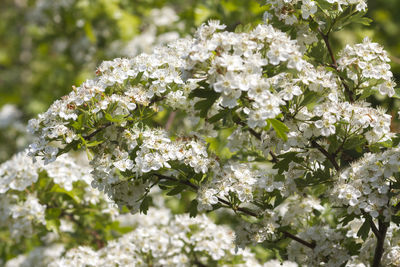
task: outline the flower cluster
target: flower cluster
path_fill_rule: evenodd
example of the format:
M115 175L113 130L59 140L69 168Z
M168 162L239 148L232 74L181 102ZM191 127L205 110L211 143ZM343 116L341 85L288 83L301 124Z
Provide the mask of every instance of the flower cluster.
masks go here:
M316 117L321 118L312 123L309 122L299 123L298 127L305 137L318 136L329 136L336 133L336 125L342 124L340 128L345 129L346 135L349 136L365 133L366 138L370 144L371 143L383 142L388 140L393 136L390 132L391 116L387 114L385 114L383 109L377 109L366 106L368 104L360 102L351 104L347 102L330 102L316 106L313 110L310 117ZM303 113L303 117L308 116Z
M213 169L214 176L210 183L201 188L198 193L198 200L202 209L211 209L213 204L218 203L218 198L227 198L233 193L241 203L251 203L254 199L254 197L263 198L263 192L271 192L275 190L282 190L284 185L282 181L275 181L274 176L274 172L267 169L253 167L249 164L233 162L229 162L218 168Z
M99 192L89 186L91 182L90 171L89 166L82 163L78 164L76 159L66 155L61 156L54 162L45 166L41 161L35 162L28 156L26 150L15 155L9 160L0 165L0 227L8 227L10 235L14 238L18 239L23 236L28 237L35 233L35 227L39 225L46 225L45 217L48 203L44 202L40 189L33 190L41 184L47 183L54 186L46 189L55 191L67 192L77 188L76 182L82 183L84 190L81 197L83 205L97 204L106 199ZM106 203L107 208L102 211L113 215L117 212ZM46 179L51 179L48 183ZM62 226L59 230L63 231ZM26 195L25 191L29 192ZM54 205L53 202L50 206Z
M397 245L390 248L389 247L389 251L386 255L383 262L388 266L399 266L400 264L400 246Z
M275 16L279 20L284 22L285 24L290 25L296 24L303 20L307 20L315 14L318 10L318 1L312 0L267 0L265 5L270 5L270 10L263 15L267 20ZM367 7L365 0L323 0L332 5L332 10L336 6L339 11L343 11L342 5L346 7L354 4L357 11L365 11Z
M196 137L191 138L171 140L165 131L147 128L141 129L136 125L116 136L114 128L110 127L106 130L107 141L99 145L99 151L91 162L93 169L92 174L94 178L92 184L92 186L107 193L121 208L126 204L133 213L139 210L140 200L147 188L149 181L142 182L136 179L137 176L142 176L150 172L162 169L170 169L172 164L181 164L193 168L194 173L205 173L217 163L210 160L204 143ZM131 173L132 180L126 180L120 173ZM120 147L114 144L116 140L122 140ZM112 136L107 136L110 132ZM112 155L108 154L112 150ZM130 156L133 152L134 157Z
M391 188L391 183L395 180L394 175L399 172L400 152L400 148L393 148L381 153L366 153L362 159L354 163L348 168L342 171L337 178L335 185L330 193L330 197L333 203L342 207L347 207L347 211L350 215L351 213L360 214L363 212L368 213L371 217L376 218L382 214L387 221L390 219L391 211L388 205L389 201L388 191L393 193L398 190ZM397 203L399 197L393 196L390 201Z
M45 163L54 161L59 149L53 146L48 146L49 140L61 140L67 144L79 139L79 135L75 132L82 128L74 129L71 120L79 122L78 117L81 109L85 109L87 115L94 116L99 120L106 114L112 118L116 117L121 118L128 115L136 109L138 104L147 107L154 96L160 96L171 84L183 84L182 80L179 74L179 70L182 66L183 62L179 55L185 51L189 41L177 41L180 50L174 49L174 45L158 49L151 55L143 54L132 60L124 59L119 59L103 62L97 70L98 78L94 80L88 80L79 87L73 87L73 91L62 99L53 103L46 113L39 115L38 119L31 120L28 129L39 136L39 140L29 147L31 155L41 154L45 159ZM125 122L120 125L125 126Z
M18 256L7 261L4 266L7 267L19 267L42 266L48 266L52 262L60 257L65 250L64 245L60 244L53 244L48 246L42 247L37 247L33 250L26 254L22 254Z
M275 66L281 64L286 64L289 69L302 70L305 63L295 41L291 40L285 33L275 29L269 25L259 25L254 30L249 33L216 32L216 30L226 27L216 22L209 22L209 25L201 27L196 34L198 39L194 43L189 56L193 67L204 68L204 64L209 61L207 81L216 93L221 93L222 100L221 106L231 108L237 106L237 99L239 99L243 92L247 92L248 96L253 99L252 108L247 111L249 117L258 117L257 122L269 118L275 118L280 112L279 105L285 104L278 95L273 94L269 89L279 77L272 80L266 79L262 76L264 67L268 65ZM294 89L289 94L299 95L302 91Z
M316 266L320 265L333 266L337 267L341 266L349 260L350 256L344 247L340 243L344 238L340 232L327 227L317 226L309 227L305 232L300 233L299 236L304 240L310 241L315 244L315 248L311 249L299 243L292 241L288 248L289 259L308 266Z
M393 75L390 70L390 66L389 64L390 60L387 53L382 46L376 43L372 43L369 38L365 38L362 43L353 46L347 45L341 53L337 63L339 70L343 71L346 70L348 78L354 82L356 86L355 88L361 91L361 93L365 93L366 90L371 89L377 91L383 95L393 96L395 92L393 88L397 85L393 80Z
M258 221L249 221L251 222L241 221L239 226L235 228L236 239L235 241L237 245L242 246L253 244L261 243L267 240L270 241L276 240L279 236L279 227L290 227L291 229L295 229L300 232L309 227L309 225L317 220L314 212L325 214L327 211L326 207L322 206L319 200L310 197L301 199L299 195L295 195L286 199L283 203L279 205L274 209L264 211L262 219ZM326 222L323 219L321 222Z
M29 194L25 196L25 200L19 199L17 195L11 196L8 194L0 194L0 228L8 227L9 235L18 241L23 237L28 237L34 235L34 225L46 225L45 215L46 205L41 204L38 199L35 195Z
M186 215L177 215L173 216L167 212L151 208L148 215L136 216L133 222L136 226L135 230L124 235L118 239L108 242L107 246L97 251L89 247L77 247L66 252L65 256L53 261L49 266L103 266L146 266L150 264L157 266L191 266L195 264L207 265L212 264L235 264L235 266L261 266L250 251L240 249L236 251L232 242L234 238L233 232L228 227L216 225L204 215L194 218L190 218Z
M42 155L45 159L45 163L53 161L59 152L58 148L50 145L50 141L60 141L66 144L72 144L84 138L83 146L94 146L96 153L92 161L94 180L92 185L107 193L121 207L126 204L133 212L138 210L140 200L148 187L149 180L145 179L141 182L134 178L153 172L171 169L171 163L177 161L191 167L195 173L212 173L213 178L208 180L213 186L200 192L199 201L207 208L216 203L217 195L226 197L233 192L241 202L251 202L255 191L282 189L282 183L258 172L255 176L244 180L250 170L244 170L242 165L233 162L219 168L220 163L207 153L205 144L199 140L195 132L195 138L179 137L174 140L161 130L143 129L140 114L151 105L155 111L159 105L166 104L192 114L199 115L192 107L201 104L200 97L189 100L192 93L196 96L211 89L217 94L217 99L208 112L215 114L223 108L236 108L242 101L248 101L247 105L237 113L246 118L248 126L254 129L262 128L268 125L268 120L276 118L282 112L280 106L293 102L298 105L304 91L309 90L318 93L324 100L323 94L329 90L328 98L338 99L337 80L333 74L321 69L316 69L310 64L304 61L296 43L285 34L269 25L260 25L248 33L217 32L226 27L213 20L202 26L197 30L195 40L182 39L166 47L156 49L152 55L143 54L133 59L118 59L102 63L97 71L98 79L86 81L81 87L76 88L67 96L53 104L48 111L29 123L31 131L39 136L39 141L30 147L30 155ZM317 122L325 136L334 133L333 126ZM267 77L267 71L273 72L275 68L283 68L288 71ZM90 127L93 123L104 130L98 136ZM307 109L297 106L298 113L305 113ZM87 123L83 122L88 115L90 118ZM123 132L118 129L129 126ZM99 139L90 143L92 137ZM328 120L333 125L337 120Z

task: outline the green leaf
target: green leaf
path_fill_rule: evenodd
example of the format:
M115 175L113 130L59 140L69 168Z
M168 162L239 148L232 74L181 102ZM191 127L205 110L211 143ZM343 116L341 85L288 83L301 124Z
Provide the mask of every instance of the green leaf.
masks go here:
M367 12L354 12L354 10L353 9L349 7L343 12L335 24L335 26L333 30L339 30L345 26L352 23L360 24L364 25L369 26L372 21L372 20L366 17L364 17L366 13Z
M300 106L306 106L311 103L315 102L319 97L320 96L316 93L308 90L304 93L303 97L303 101L301 101Z
M189 208L189 213L190 217L196 217L198 212L197 208L198 204L198 201L195 199L191 201Z
M125 121L125 115L117 115L114 117L112 117L112 115L108 113L106 113L105 116L106 119L111 122L120 123L124 121Z
M392 216L391 219L391 221L395 223L396 225L400 225L400 216Z
M207 99L197 102L194 106L196 110L200 110L200 117L205 118L207 115L208 111L217 99L218 99L219 95L220 94L211 94Z
M225 109L208 119L207 118L207 122L212 123L214 123L218 121L223 118L227 117L230 112L236 109L236 108L232 110L228 109Z
M376 91L370 88L366 88L365 90L364 88L361 94L357 99L357 100L361 100L365 99L374 94L375 94ZM394 95L393 97L395 97Z
M50 192L53 192L62 193L68 196L74 200L77 204L80 204L81 200L74 192L74 190L68 191L56 184L51 188Z
M333 153L339 148L340 144L337 139L337 135L332 135L328 137L329 145L330 143L328 151L329 153Z
M161 180L163 181L159 182L159 186L160 184L161 186L169 188L172 187L179 185L180 185L179 181L169 180ZM173 166L172 166L173 168L175 167Z
M71 126L75 129L79 131L80 130L81 130L84 124L85 118L86 120L85 115L87 114L83 113L78 116L77 120L72 123L71 122Z
M232 112L238 109L240 107L238 106L237 106L232 109L224 109L207 120L210 123L214 123L220 120L221 119L228 117L230 114Z
M312 31L317 32L319 24L318 26L318 23L316 21L312 20L309 25L310 25L311 30L314 30Z
M274 165L273 168L279 170L278 173L282 175L283 171L287 171L289 167L289 163L294 162L302 162L302 159L297 157L296 156L298 152L287 152L289 153L282 154L277 157L280 158L279 162Z
M167 193L166 195L171 196L177 195L178 194L182 192L182 191L187 187L183 185L179 185L177 186Z
M243 26L244 25L241 24L237 25L234 31L235 33L239 33L243 32Z
M267 121L271 124L275 131L277 135L277 136L285 141L287 141L287 137L286 133L289 132L289 128L283 123L280 121L276 119L268 119Z
M391 97L396 98L400 99L400 88L396 88L394 89L395 93L395 94Z
M134 85L136 85L140 82L141 78L142 77L144 72L139 72L135 78L132 82L131 84Z
M105 140L99 141L95 141L97 140L90 142L89 142L84 145L87 147L93 147L103 143L104 141Z
M92 44L96 43L97 38L96 37L95 31L94 31L92 26L90 22L86 22L84 26L84 29L86 36L88 39Z
M357 236L361 237L364 241L365 241L368 236L370 229L370 225L369 220L366 219L362 225L357 233Z
M143 214L147 215L147 211L148 211L151 198L152 197L146 196L142 201L139 208L140 210L140 212L145 213Z
M383 147L388 148L394 147L393 144L392 140L388 140L386 141L378 143L381 144Z
M325 0L316 0L317 5L322 9L330 11L328 10L332 9L332 5Z
M359 147L361 148L366 143L366 139L361 136L356 136L351 138L345 143L344 148L346 150L351 150L356 148Z
M219 93L215 92L216 91L209 89L199 88L194 90L189 94L189 98L195 98L193 97L204 98L209 98L215 96L219 96Z
M57 219L59 219L60 214L61 216L62 210L59 208L49 208L47 209L46 210L46 220Z
M362 245L361 243L357 243L353 240L350 241L346 240L347 241L344 245L344 246L350 254L351 255L358 255L361 247Z
M372 19L365 17L363 17L358 19L352 22L360 24L367 26L371 26L370 25L373 21Z
M46 228L48 231L52 231L56 233L60 232L58 230L60 225L60 221L57 217L57 219L54 219L46 220Z

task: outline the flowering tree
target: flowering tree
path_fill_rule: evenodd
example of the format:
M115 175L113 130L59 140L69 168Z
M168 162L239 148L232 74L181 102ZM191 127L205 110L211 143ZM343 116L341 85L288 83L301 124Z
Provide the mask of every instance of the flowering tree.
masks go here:
M38 160L35 164L24 152L16 155L0 166L0 237L9 241L0 243L0 253L2 266L12 267L19 266L97 266L143 266L153 265L162 266L215 265L232 264L236 265L247 264L261 266L249 249L236 250L233 243L234 233L229 227L216 225L205 215L190 219L188 215L173 215L164 205L163 197L159 194L152 195L156 200L156 208L151 208L147 216L132 216L120 214L104 194L89 186L91 179L88 166L82 158L63 155L54 162L44 165ZM31 243L35 244L33 250L25 253ZM18 257L8 259L9 255Z
M380 45L365 38L363 43L345 47L335 54L330 41L332 34L351 23L370 23L364 16L367 6L363 0L267 0L268 10L264 16L266 23L255 26L238 26L235 32L222 31L226 27L217 21L210 21L198 28L193 38L179 39L148 54L143 54L131 59L118 59L103 62L96 71L97 77L73 88L70 94L53 103L47 112L30 121L29 128L39 139L28 149L31 156L40 156L46 165L71 150L85 149L90 162L93 187L102 191L122 209L128 208L131 213L146 212L153 203L151 192L157 187L173 196L191 190L196 194L187 210L193 218L200 211L224 208L232 210L240 222L235 235L237 245L241 247L256 243L278 250L278 254L302 265L317 266L400 266L398 198L399 182L399 137L390 131L391 116L368 102L374 93L397 97L387 54ZM94 254L89 250L83 250L83 255Z

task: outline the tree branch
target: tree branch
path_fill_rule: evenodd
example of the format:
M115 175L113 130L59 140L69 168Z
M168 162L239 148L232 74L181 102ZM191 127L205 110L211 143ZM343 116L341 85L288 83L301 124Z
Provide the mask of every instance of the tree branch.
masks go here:
M336 161L335 156L331 154L327 151L319 144L314 140L312 140L311 143L313 147L318 149L332 164L336 170L337 171L339 171L340 168L337 162Z
M111 122L109 122L104 124L100 126L99 127L99 128L95 130L95 131L90 134L86 136L83 136L83 139L88 140L89 140L103 130L114 124ZM153 99L152 99L147 106L149 106L153 104L158 101L162 100L165 97L157 97ZM128 117L129 117L129 115L125 116Z
M316 245L314 242L311 243L304 240L286 231L282 231L282 232L285 236L294 240L312 249L314 249Z
M86 140L89 140L103 130L112 125L112 124L113 123L109 122L105 124L100 126L100 127L90 134L86 136L84 136L82 137Z
M370 215L364 211L362 210L361 209L362 215L363 213L365 219L368 220L369 223L372 231L377 238L380 237L380 234L378 229L372 219Z
M318 31L322 38L328 50L328 52L332 62L332 67L338 72L340 72L338 68L337 62L335 58L334 54L329 41L329 34L325 34L321 31L319 27L318 26ZM354 102L354 98L353 93L349 88L342 77L339 74L339 77L349 98L349 99L350 102Z
M378 220L379 226L379 236L377 236L377 241L372 267L377 267L381 266L381 261L384 251L384 243L386 236L386 235L388 228L389 225L381 219Z
M195 185L190 182L191 181L185 180L180 180L173 177L171 177L155 173L157 174L153 174L159 178L159 179L163 179L178 182L182 184L187 185L196 190L197 192L198 188L199 187ZM298 242L312 249L316 248L315 247L315 243L311 243L304 240L286 231L281 231L285 236ZM258 218L258 215L254 212L248 209L240 207L238 207L234 209L247 215ZM229 206L232 207L232 204L228 201L218 197L218 201L221 203Z
M247 127L247 130L255 137L259 140L261 140L261 134L257 132L253 129L249 127L248 126L247 124L242 121L238 120L234 120L234 122L243 127ZM272 158L271 162L274 163L278 163L279 161L279 160L275 154L271 151L268 153L270 154Z
M328 34L324 34L320 29L319 27L318 30L318 31L321 36L322 37L325 44L328 50L328 52L330 56L332 63L333 66L336 70L338 66L332 49L329 40L329 36Z
M375 224L372 219L369 219L370 224L372 231L377 238L380 238L381 236L381 234Z
M176 116L176 111L172 111L169 115L167 122L165 126L165 128L167 131L170 130L171 127Z

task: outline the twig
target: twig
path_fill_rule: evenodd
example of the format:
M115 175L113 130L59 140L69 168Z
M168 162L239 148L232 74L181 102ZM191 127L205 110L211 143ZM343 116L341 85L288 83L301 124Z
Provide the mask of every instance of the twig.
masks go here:
M368 220L372 231L377 238L380 237L380 234L378 229L370 216L364 211L362 211L362 213L364 216L366 220Z
M319 28L317 29L323 40L328 50L332 63L332 67L338 72L339 72L338 66L333 51L329 42L329 36L328 34L324 34ZM354 102L354 98L353 93L349 88L342 77L339 74L339 77L345 89L345 91L348 95L350 102Z
M176 111L172 111L169 115L169 117L165 126L165 129L168 131L171 127L176 116Z
M103 125L102 125L97 129L95 131L88 135L83 137L85 140L89 140L100 132L108 127L112 125L112 123L110 122L108 123L107 123Z
M288 237L308 247L312 249L314 249L316 245L314 242L312 243L306 241L286 231L282 231L283 234Z
M324 34L320 29L319 27L318 30L318 31L321 36L322 37L327 48L332 62L333 67L334 67L336 70L338 66L333 51L329 42L329 36L328 34Z
M111 122L109 122L103 125L99 126L99 128L95 130L95 131L90 134L86 136L83 136L83 139L88 140L89 140L103 130L114 124ZM149 106L160 100L164 99L164 97L157 97L151 100L147 106ZM129 116L128 114L127 118Z
M386 223L381 219L378 220L379 226L379 236L377 236L377 241L372 267L377 267L381 266L381 261L384 251L384 243L386 236L387 231L389 226L388 223Z
M261 134L257 132L253 129L247 126L247 124L242 121L238 120L234 120L234 122L242 126L243 127L247 127L247 130L255 137L259 140L261 140ZM271 151L268 153L270 154L272 158L271 162L274 163L278 163L279 161L279 160L275 154Z
M194 185L190 181L186 180L181 180L171 177L159 174L153 174L156 176L161 179L163 179L178 182L189 186L196 190L198 190L198 186ZM312 249L315 248L315 243L311 243L304 240L286 231L281 231L285 236L294 240ZM236 210L253 217L259 217L256 213L248 209L239 207ZM232 207L232 204L228 201L219 197L217 198L219 202L229 206Z
M271 151L268 153L270 154L272 158L271 162L276 163L280 162L279 161L279 160L275 154Z
M336 161L335 156L331 154L327 151L319 144L314 140L312 140L311 143L313 147L318 149L321 153L325 155L325 156L332 164L336 170L337 171L339 171L340 168L337 162Z

